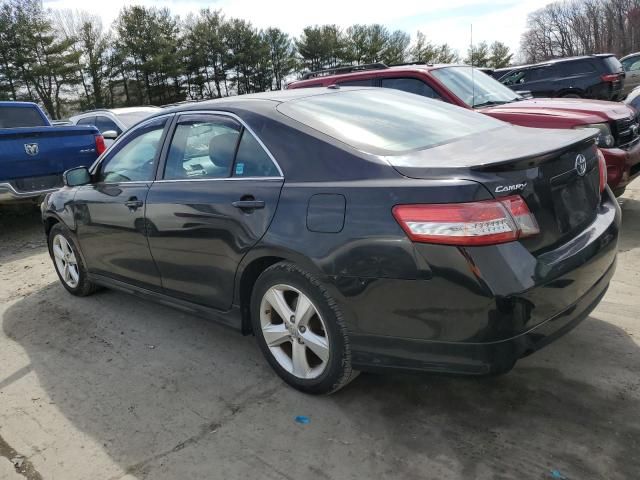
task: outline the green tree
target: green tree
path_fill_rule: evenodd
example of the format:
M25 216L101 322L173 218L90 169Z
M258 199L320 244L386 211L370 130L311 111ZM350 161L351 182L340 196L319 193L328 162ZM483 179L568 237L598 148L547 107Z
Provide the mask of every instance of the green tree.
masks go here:
M490 62L490 56L488 43L484 41L476 45L469 47L465 61L466 63L475 67L488 67Z
M271 59L271 65L275 89L280 90L283 85L283 79L293 71L296 65L295 56L295 48L293 42L288 34L277 28L268 28L263 33L263 40L268 45Z
M510 52L510 48L505 44L498 41L496 41L491 44L490 49L489 66L493 68L500 68L507 67L511 62L514 54Z
M389 36L385 47L382 53L382 61L387 64L397 64L407 62L408 50L410 43L410 35L400 30L396 30Z

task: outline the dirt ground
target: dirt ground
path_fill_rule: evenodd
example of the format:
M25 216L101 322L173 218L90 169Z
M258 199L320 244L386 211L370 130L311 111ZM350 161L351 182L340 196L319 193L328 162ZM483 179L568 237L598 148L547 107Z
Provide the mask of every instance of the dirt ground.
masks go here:
M0 214L0 479L324 479L636 479L640 476L640 180L623 198L623 228L617 273L604 300L591 317L564 338L520 362L510 374L499 378L471 379L432 376L363 374L339 394L328 397L308 397L287 387L269 369L252 339L207 321L118 292L104 291L88 298L73 298L59 285L50 261L36 211ZM297 415L307 415L311 423L304 425L294 422Z

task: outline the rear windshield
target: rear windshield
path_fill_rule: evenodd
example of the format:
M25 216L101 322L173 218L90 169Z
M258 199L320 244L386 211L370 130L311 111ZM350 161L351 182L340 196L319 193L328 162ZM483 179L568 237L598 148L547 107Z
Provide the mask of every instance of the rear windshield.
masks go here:
M0 106L0 128L15 128L28 127L47 126L46 122L35 108L31 107Z
M506 124L498 120L435 100L397 90L376 88L356 89L347 88L341 91L297 99L280 104L277 108L283 114L361 151L378 155L394 155L451 142L463 137L501 127Z
M623 71L623 69L622 65L618 59L614 56L610 56L608 57L604 57L603 60L606 66L610 72L614 73L618 73Z

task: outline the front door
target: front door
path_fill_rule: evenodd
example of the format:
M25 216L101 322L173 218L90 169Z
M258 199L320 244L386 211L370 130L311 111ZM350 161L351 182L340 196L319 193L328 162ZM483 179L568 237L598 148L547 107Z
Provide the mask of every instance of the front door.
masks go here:
M168 117L163 117L151 120L132 131L107 153L94 173L94 182L78 189L74 202L76 210L77 235L89 272L108 276L112 278L156 290L160 290L160 278L150 253L145 231L144 215L146 198L154 175Z
M165 293L199 304L223 310L228 309L232 302L235 273L240 262L249 249L263 236L274 214L283 182L282 175L270 156L249 130L229 116L210 114L183 114L178 118L167 154L164 168L152 186L147 197L146 220L151 252L160 272Z

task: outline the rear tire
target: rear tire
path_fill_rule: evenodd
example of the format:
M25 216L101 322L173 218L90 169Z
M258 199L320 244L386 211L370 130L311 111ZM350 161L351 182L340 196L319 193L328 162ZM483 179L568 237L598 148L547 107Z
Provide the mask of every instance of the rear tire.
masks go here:
M567 93L560 96L563 98L582 98L579 94L573 93Z
M254 286L251 299L251 317L253 329L259 346L268 362L280 377L291 386L303 392L313 394L330 394L340 389L359 374L352 369L350 345L344 320L337 304L317 278L292 263L282 262L269 267L259 277Z
M54 267L62 284L69 293L76 296L87 296L95 292L97 288L88 278L88 272L84 264L78 248L68 228L60 223L56 223L51 229L48 236L48 242L49 252L54 264Z

